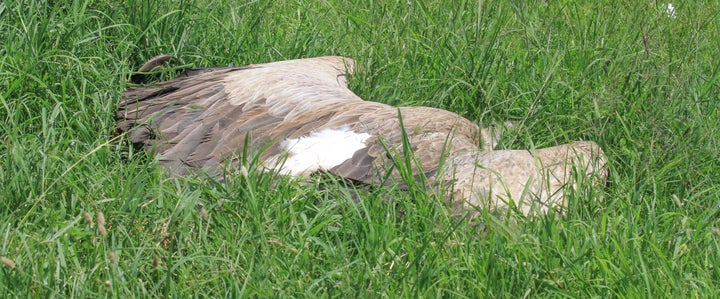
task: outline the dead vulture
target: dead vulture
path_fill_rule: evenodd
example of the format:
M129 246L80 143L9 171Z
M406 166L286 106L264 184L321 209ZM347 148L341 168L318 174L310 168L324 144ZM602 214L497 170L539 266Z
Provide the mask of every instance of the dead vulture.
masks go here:
M400 179L400 173L392 162L398 162L396 155L411 151L416 164L409 168L416 178L424 178L429 186L445 185L449 192L446 196L454 207L474 215L481 209L515 209L527 215L565 208L564 192L569 188L575 188L578 179L595 178L602 183L606 177L605 159L602 149L594 142L582 141L543 149L527 150L492 150L497 137L490 128L481 130L476 124L452 112L428 107L396 107L361 99L348 88L347 81L353 71L354 61L344 57L319 57L245 66L187 70L172 80L128 88L124 93L118 112L120 130L128 133L130 141L158 155L160 163L176 175L202 170L212 175L219 175L226 164L235 162L240 155L249 152L257 153L265 168L293 176L307 176L315 172L322 171L353 181L381 185L387 177ZM150 60L140 71L146 71L168 59L167 55Z

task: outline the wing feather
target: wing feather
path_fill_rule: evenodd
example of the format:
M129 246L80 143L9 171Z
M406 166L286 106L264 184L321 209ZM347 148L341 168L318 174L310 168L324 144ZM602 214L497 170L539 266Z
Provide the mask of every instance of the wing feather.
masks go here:
M151 85L129 88L124 94L118 114L120 120L118 126L123 131L131 131L131 141L153 149L161 156L160 163L175 167L174 173L182 174L192 168L202 168L219 174L216 168L243 152L247 137L251 139L252 152L271 144L261 156L268 161L275 161L283 155L284 148L278 144L281 140L305 136L323 129L349 128L358 133L366 133L373 136L365 141L366 147L357 151L348 159L327 171L349 179L366 182L377 182L379 172L389 169L392 165L385 146L402 154L402 138L398 116L398 108L379 103L364 101L348 89L346 76L352 72L353 60L340 57L322 57L286 61L235 68L222 68L189 70L172 80ZM431 173L437 170L443 151L457 151L470 150L478 144L478 129L474 124L451 112L427 107L404 107L399 109L415 154L422 163L422 171ZM452 139L453 143L448 146L447 141Z

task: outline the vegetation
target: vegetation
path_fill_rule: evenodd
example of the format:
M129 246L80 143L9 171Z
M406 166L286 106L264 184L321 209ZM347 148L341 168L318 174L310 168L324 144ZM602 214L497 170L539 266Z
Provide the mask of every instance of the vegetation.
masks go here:
M0 3L0 263L0 293L12 297L242 297L679 297L720 297L720 114L720 22L720 4L708 0L674 3L674 13L668 13L666 3L651 1L419 1L317 0L245 1L237 0L77 1L6 0ZM341 55L355 58L359 66L351 88L363 98L399 105L426 105L451 110L482 124L513 119L519 125L501 141L501 148L538 148L582 139L597 141L608 154L610 177L601 197L581 193L571 197L568 213L534 218L486 214L475 221L450 218L442 200L417 189L407 193L394 187L358 191L358 202L352 187L323 177L298 182L254 170L251 158L243 175L230 175L222 184L203 177L173 178L166 176L152 157L132 149L114 127L116 105L132 71L150 57L162 53L174 55L182 65L198 67L236 65L324 55Z

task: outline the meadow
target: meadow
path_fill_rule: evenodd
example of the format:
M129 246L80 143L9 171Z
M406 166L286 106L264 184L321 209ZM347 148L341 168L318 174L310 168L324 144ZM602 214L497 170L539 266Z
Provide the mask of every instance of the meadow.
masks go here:
M675 2L671 12L663 1L460 1L302 0L256 1L225 0L95 1L4 0L0 5L0 292L8 297L214 297L308 298L325 297L394 298L553 297L720 298L720 58L720 3L709 1ZM115 129L117 103L131 75L147 58L164 53L177 57L177 67L235 66L313 56L340 55L355 58L358 68L350 88L362 98L396 105L437 107L456 112L482 125L511 120L519 124L500 141L499 148L539 148L579 140L596 140L608 155L609 179L605 189L570 195L567 213L535 217L486 213L474 220L452 218L443 200L418 187L407 191L392 186L356 191L344 182L325 177L297 181L254 169L251 160L245 173L218 182L199 175L179 178L168 177L153 157L135 149Z

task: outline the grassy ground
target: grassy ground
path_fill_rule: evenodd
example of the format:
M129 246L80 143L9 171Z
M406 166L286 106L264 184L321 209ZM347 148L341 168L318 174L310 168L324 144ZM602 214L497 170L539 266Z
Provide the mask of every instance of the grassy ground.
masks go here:
M720 6L713 1L676 3L674 19L661 1L369 1L363 0L217 1L68 1L7 0L0 3L0 283L0 293L12 297L155 297L176 296L331 297L720 297L720 113L719 106ZM543 147L585 138L599 143L609 156L610 178L601 203L590 196L573 196L567 216L552 215L535 219L483 216L480 226L449 218L441 201L420 191L408 192L387 188L361 192L361 202L354 203L349 189L338 182L294 182L253 171L222 184L195 177L176 179L165 176L150 156L128 150L125 138L115 136L113 114L130 72L148 58L164 52L194 67L236 65L324 55L342 55L355 58L361 68L350 85L361 97L394 104L435 106L450 110L482 123L514 119L520 125L500 143L503 148Z

